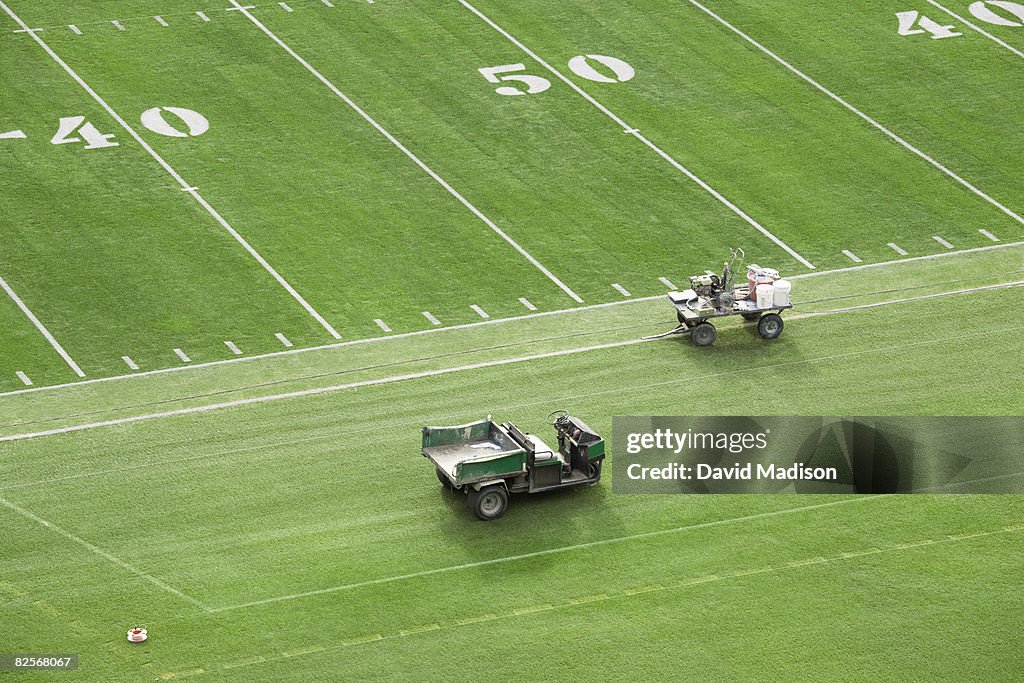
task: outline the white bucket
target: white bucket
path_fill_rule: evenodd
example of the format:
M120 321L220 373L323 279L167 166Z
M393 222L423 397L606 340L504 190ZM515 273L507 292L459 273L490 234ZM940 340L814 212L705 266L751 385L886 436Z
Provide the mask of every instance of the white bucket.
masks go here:
M756 288L756 295L757 307L762 309L771 307L773 302L773 294L774 286L771 284L759 284Z
M791 282L781 278L774 283L774 292L773 299L775 307L790 306Z

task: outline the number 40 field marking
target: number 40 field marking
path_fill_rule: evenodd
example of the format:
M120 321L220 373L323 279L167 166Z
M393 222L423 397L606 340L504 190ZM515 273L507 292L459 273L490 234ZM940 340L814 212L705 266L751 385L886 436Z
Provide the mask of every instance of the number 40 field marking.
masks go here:
M1005 0L989 0L973 2L968 9L974 17L989 24L1008 27L1024 27L1024 4ZM933 39L941 39L962 36L955 25L943 25L916 11L896 12L898 20L898 35L907 36L929 33ZM990 37L995 38L948 9L933 0L928 0L929 3L972 28ZM1009 18L994 11L993 6L1013 16Z

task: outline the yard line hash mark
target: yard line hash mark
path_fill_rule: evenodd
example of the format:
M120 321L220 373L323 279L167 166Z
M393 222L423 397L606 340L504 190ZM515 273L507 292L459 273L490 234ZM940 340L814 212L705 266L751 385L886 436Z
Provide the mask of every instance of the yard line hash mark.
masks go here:
M993 41L1024 60L1024 53L1008 44L994 35L969 20L945 7L934 0L927 0L927 2L952 17L956 19L973 30Z
M329 80L262 23L244 7L235 0L231 0L234 9L240 12L280 47L381 134L486 225L504 240L571 298L579 304L583 301L578 295L505 232L393 135Z
M179 184L183 191L188 192L259 264L335 339L340 339L341 335L283 278L273 266L202 197L196 189L192 186L161 156L94 90L35 33L28 31L38 45L73 79ZM0 0L0 7L17 23L24 28L28 29L24 21L9 8L6 3Z
M677 288L671 281L664 277L659 277L659 281L672 290L676 290Z
M441 325L441 321L434 316L433 314L428 311L423 311L422 314L431 324L437 326Z
M617 291L624 296L627 297L631 296L631 293L627 290L620 284L614 282L611 286Z
M161 16L157 15L153 17L161 26L168 27L169 25Z
M0 276L0 286L14 302L50 344L53 349L59 354L78 377L85 377L85 374L77 364L57 341L45 326L34 314L14 291L4 279Z
M276 333L275 336L284 346L289 348L293 347L293 343L282 333Z
M118 566L153 585L186 601L206 612L210 612L210 608L195 598L184 593L155 577L112 555L83 539L1 497L0 504L22 516L37 523L63 537Z
M286 11L290 13L294 11L293 9L284 2L278 2L279 6Z
M842 253L853 261L857 263L862 263L862 259L857 256L849 250L842 250Z
M333 8L334 6L330 0L321 0L322 3L329 8Z
M585 91L573 81L552 66L520 41L465 0L458 0L461 4L530 57L620 126L625 132L631 134L722 204L809 269L816 267L732 202L627 123Z
M379 319L375 319L374 321L384 332L389 333L393 331L383 320Z
M947 249L952 249L955 247L951 243L941 237L941 236L936 235L932 237L934 240Z
M205 13L201 11L197 11L196 14L202 21L206 22L210 22L209 18Z
M180 348L174 348L173 350L176 355L185 363L190 363L191 361L190 357Z
M955 181L976 195L1018 222L1024 225L1024 219L1019 215L929 155L860 110L841 97L818 82L729 22L696 0L685 0L715 20L804 81L876 129L907 150L918 156Z
M112 20L111 23L120 31L124 31L126 30L124 26L117 20Z
M139 369L139 367L133 360L133 359L128 356L122 356L122 359L129 368L134 371Z
M909 253L894 243L890 242L887 246L888 246L901 256L905 256Z
M30 378L22 371L17 371L16 374L23 384L27 386L32 386L33 384Z
M485 311L479 306L474 304L469 307L473 310L482 318L486 319L490 318L489 314Z
M68 25L68 27L71 31L77 35L82 35L82 31L75 25Z
M517 300L530 311L536 311L537 307L525 298L522 297Z
M994 234L989 231L985 229L980 229L979 232L980 234L994 242L999 242L999 238L997 238Z
M225 341L224 343L231 352L236 355L242 355L242 352L236 344L232 341Z

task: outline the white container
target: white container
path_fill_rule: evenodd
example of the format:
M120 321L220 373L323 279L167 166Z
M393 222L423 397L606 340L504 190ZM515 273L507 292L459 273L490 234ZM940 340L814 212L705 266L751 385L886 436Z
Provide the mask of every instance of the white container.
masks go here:
M756 288L756 295L757 307L761 309L770 308L772 307L774 296L773 291L775 287L771 284L759 284Z
M790 280L780 279L774 282L774 286L773 302L775 307L790 306L791 284Z

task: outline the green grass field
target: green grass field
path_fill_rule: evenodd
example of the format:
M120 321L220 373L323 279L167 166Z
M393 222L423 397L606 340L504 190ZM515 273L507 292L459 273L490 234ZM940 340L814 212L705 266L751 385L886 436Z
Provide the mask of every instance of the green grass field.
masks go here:
M1024 4L955 2L757 3L675 0L563 2L296 0L232 7L226 2L0 0L0 646L2 652L79 652L78 679L356 680L955 679L1016 680L1023 666L1024 503L1019 496L652 496L612 494L610 470L597 488L515 498L505 518L479 523L462 498L443 491L420 453L420 426L496 417L541 433L547 412L566 407L609 437L613 415L1021 415L1024 405L1020 308L1024 269L1024 131L1015 118L1024 103ZM794 278L796 307L780 340L764 343L749 326L724 321L716 346L699 350L682 337L640 341L676 324L663 292L723 260L732 246ZM150 642L131 646L123 636L137 622L150 628Z

